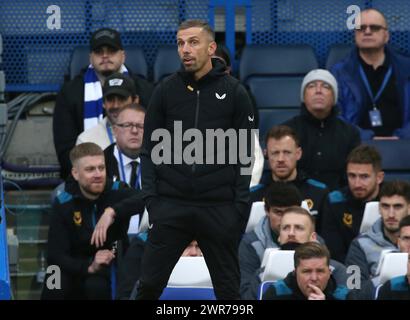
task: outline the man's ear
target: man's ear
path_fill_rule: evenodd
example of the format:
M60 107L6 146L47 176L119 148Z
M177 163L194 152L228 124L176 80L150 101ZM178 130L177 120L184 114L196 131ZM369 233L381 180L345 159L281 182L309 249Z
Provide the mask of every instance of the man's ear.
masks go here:
M71 170L72 175L77 182L78 180L78 175L79 177L78 171L76 167L77 166L73 166Z
M385 173L383 172L385 171L379 171L377 174L377 182L379 185L383 182Z
M310 236L310 241L316 241L317 239L317 233L316 232L312 232Z
M215 53L217 46L216 42L214 41L213 41L209 43L208 50L208 55L212 57Z
M301 147L297 147L296 152L296 157L298 161L301 159L302 155L303 152Z

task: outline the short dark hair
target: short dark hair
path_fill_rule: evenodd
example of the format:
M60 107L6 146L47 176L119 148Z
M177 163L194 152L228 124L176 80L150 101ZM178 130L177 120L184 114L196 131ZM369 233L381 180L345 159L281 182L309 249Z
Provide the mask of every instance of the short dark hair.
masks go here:
M201 28L211 37L212 41L215 41L215 34L213 30L209 24L206 21L193 19L191 20L187 20L182 22L179 26L177 32L187 29L197 27Z
M368 145L362 144L353 149L349 154L347 158L347 163L364 164L371 164L376 172L381 170L382 166L382 159L380 154L376 148L372 146Z
M402 228L410 226L410 215L408 215L404 217L400 220L399 225L399 230L401 231Z
M270 129L266 135L266 138L265 143L267 144L269 139L273 138L271 139L279 140L287 136L291 137L295 142L296 146L299 147L300 143L296 133L291 127L283 125L277 125L279 126L274 126Z
M84 157L89 156L104 156L104 153L100 146L94 143L90 142L86 142L75 146L70 152L69 157L72 165L74 166L74 163L78 160Z
M281 182L277 181L279 182L274 182L269 185L265 192L264 196L264 200L265 210L268 211L272 207L281 207L300 206L303 199L299 191L292 183Z
M326 258L326 262L327 266L329 266L330 260L330 254L326 246L322 245L317 242L307 242L303 244L302 244L295 249L294 259L294 263L295 269L297 268L300 263L301 260L303 260L315 258Z
M315 227L315 221L311 214L305 209L299 206L293 206L284 210L283 215L282 213L282 218L287 214L296 214L308 217L312 225L314 231Z
M406 181L393 180L393 181L384 182L381 187L379 195L380 200L383 197L391 197L396 195L402 197L407 201L405 202L410 203L410 184Z

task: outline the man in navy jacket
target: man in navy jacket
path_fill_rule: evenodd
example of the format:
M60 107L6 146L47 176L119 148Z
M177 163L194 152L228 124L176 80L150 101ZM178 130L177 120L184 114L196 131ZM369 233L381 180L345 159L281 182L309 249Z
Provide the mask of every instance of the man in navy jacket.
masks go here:
M338 102L341 109L341 116L347 121L361 128L361 140L368 140L374 138L394 139L410 137L410 59L394 51L386 45L389 39L389 35L386 19L382 13L374 9L368 9L361 12L361 24L359 29L355 29L355 39L356 47L346 59L333 66L332 71L339 85L339 98Z

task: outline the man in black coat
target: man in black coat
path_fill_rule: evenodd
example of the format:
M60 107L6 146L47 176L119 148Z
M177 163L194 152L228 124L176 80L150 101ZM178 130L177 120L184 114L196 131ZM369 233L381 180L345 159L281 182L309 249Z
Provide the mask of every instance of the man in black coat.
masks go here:
M117 142L112 144L104 150L107 170L107 176L113 179L114 181L119 180L129 184L131 188L141 189L141 175L140 154L143 138L144 129L145 109L141 106L137 104L131 104L126 106L119 112L116 123L113 126L113 132Z
M347 299L349 291L347 287L343 285L337 285L331 274L329 266L330 262L330 255L325 246L315 242L306 242L296 248L294 257L295 267L295 271L290 272L285 279L277 281L270 285L263 295L263 300L343 300Z
M240 277L237 251L242 228L248 213L251 157L244 159L253 154L250 146L254 119L250 100L244 87L235 79L226 73L226 68L220 61L211 59L216 49L213 31L207 23L195 20L182 22L177 33L178 52L185 70L171 75L157 86L146 114L142 158L142 188L150 219L150 227L142 264L142 271L137 299L157 299L166 285L173 268L184 249L195 238L203 253L212 278L216 297L220 299L239 299L239 287ZM225 138L227 131L233 137L221 148L212 143Z
M48 240L48 264L58 268L60 272L60 283L55 284L57 288L53 288L53 283L50 279L51 275L46 279L42 299L110 299L115 291L115 274L116 240L127 240L127 230L130 217L134 210L143 210L144 205L139 193L123 184L106 179L106 175L103 151L94 143L85 143L75 147L69 155L73 165L72 174L73 178L67 181L64 191L58 195L54 204L50 224Z
M93 33L90 40L90 66L72 80L64 84L57 97L55 109L53 117L53 135L55 147L61 168L61 174L62 178L66 178L70 172L71 166L69 159L69 152L75 145L78 135L84 131L96 125L102 118L103 113L102 102L102 92L101 87L104 83L106 78L115 72L128 73L134 81L136 92L142 105L147 106L153 89L151 84L145 80L132 74L132 70L128 70L125 65L125 52L120 38L120 34L115 30L107 28L102 28Z
M303 80L301 88L301 114L284 123L295 130L300 141L300 145L303 151L302 157L298 163L298 168L304 171L310 177L326 184L330 191L334 190L346 185L346 179L345 172L347 156L352 149L360 144L360 135L358 129L342 120L338 116L338 109L336 105L338 94L338 89L336 80L327 70L317 69L308 73Z

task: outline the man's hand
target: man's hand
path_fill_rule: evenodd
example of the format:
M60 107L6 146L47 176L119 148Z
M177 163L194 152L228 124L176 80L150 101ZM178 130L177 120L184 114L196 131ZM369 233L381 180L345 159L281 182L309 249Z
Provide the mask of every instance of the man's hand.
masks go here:
M91 245L95 244L97 248L102 247L106 240L107 236L107 231L109 227L113 224L115 216L115 212L111 207L107 207L109 208L106 208L103 214L100 218L98 222L92 235L91 241Z
M92 263L88 268L88 273L94 273L100 270L103 265L109 265L114 258L115 258L115 254L110 250L98 250L96 254Z
M325 300L326 298L324 294L321 290L321 289L314 285L310 284L308 285L312 290L313 292L308 296L308 300Z

